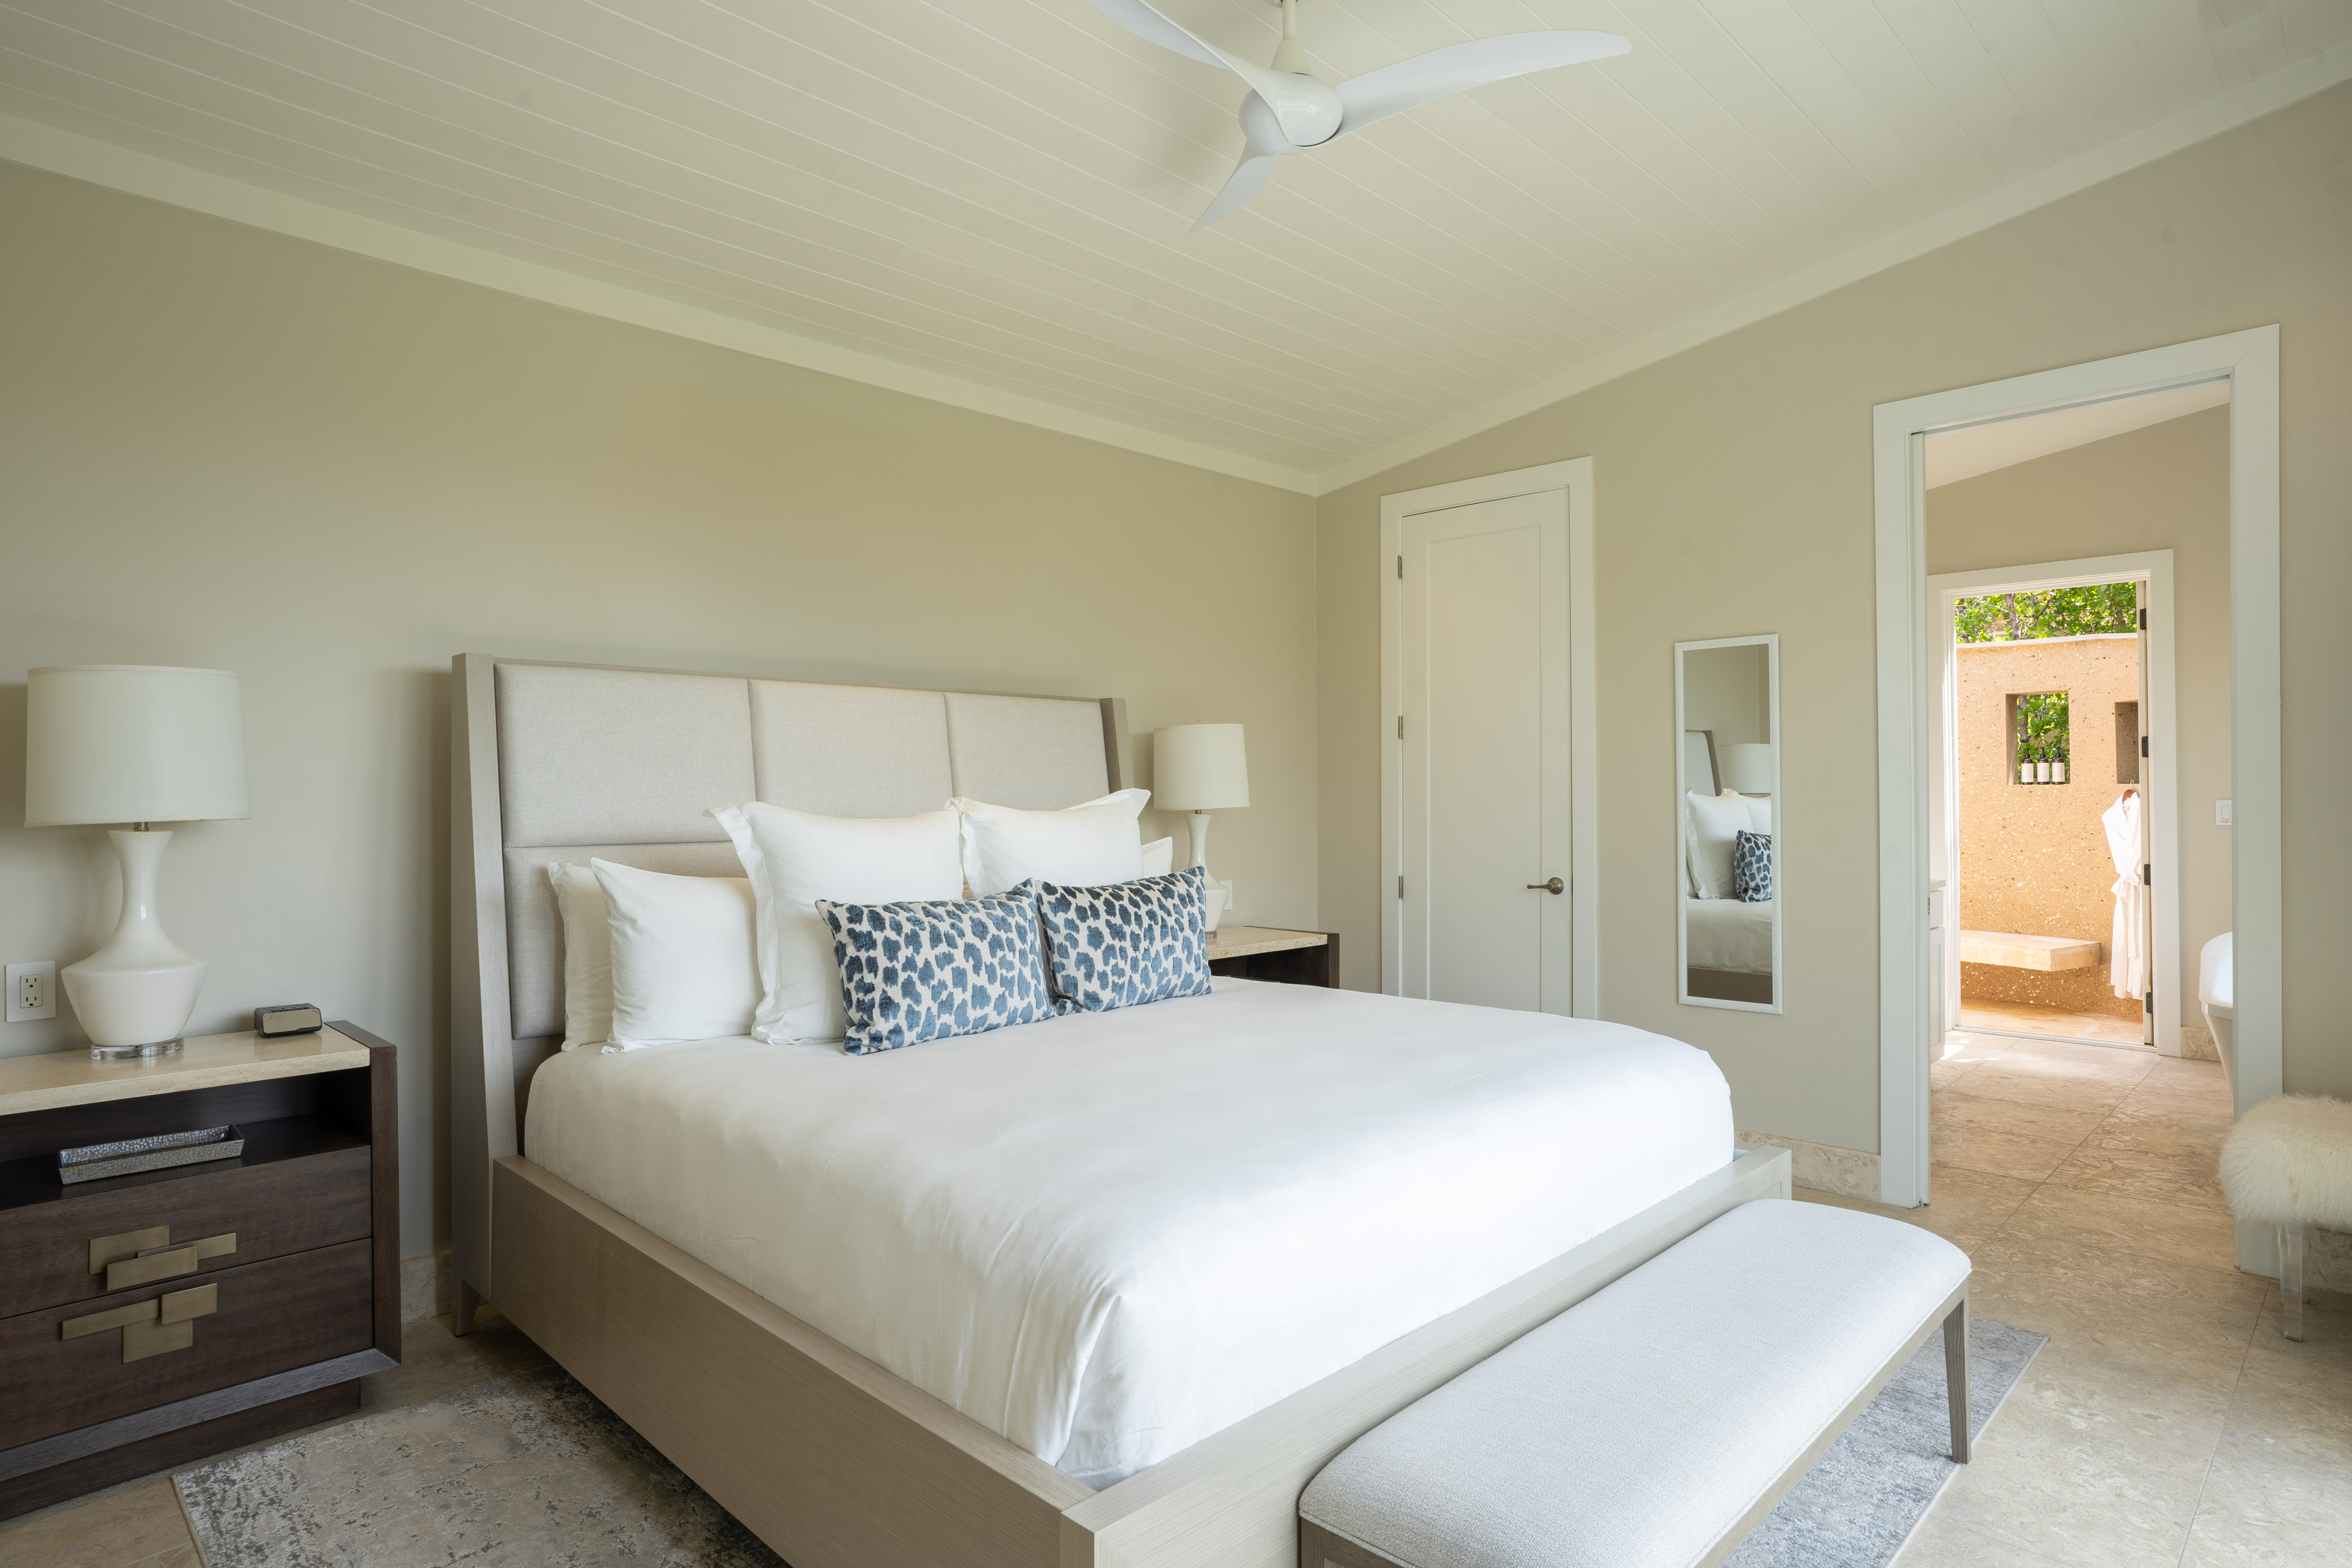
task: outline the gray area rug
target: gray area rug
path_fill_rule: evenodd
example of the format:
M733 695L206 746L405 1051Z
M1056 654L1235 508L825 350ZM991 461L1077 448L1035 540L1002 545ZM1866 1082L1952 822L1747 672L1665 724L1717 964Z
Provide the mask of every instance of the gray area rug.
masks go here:
M494 1380L427 1402L364 1417L177 1475L174 1483L207 1568L536 1568L625 1564L632 1568L782 1568L782 1560L568 1375L551 1367Z
M1780 1504L1727 1561L1727 1568L1885 1568L1901 1549L1958 1466L1951 1460L1942 1334L1936 1332ZM1979 1318L1969 1322L1971 1433L1979 1435L2049 1337Z
M208 1568L782 1568L782 1561L569 1375L551 1366L321 1430L175 1476L181 1500ZM1729 1562L1733 1568L1885 1568L1951 1476L1940 1334L1932 1337ZM1981 1319L1971 1322L1973 1428L1979 1432L2047 1338Z

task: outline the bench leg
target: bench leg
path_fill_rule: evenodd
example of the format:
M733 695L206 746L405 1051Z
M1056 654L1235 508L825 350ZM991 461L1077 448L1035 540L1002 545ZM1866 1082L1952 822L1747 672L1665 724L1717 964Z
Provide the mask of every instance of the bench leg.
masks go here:
M2282 1315L2284 1338L2300 1343L2304 1338L2302 1321L2305 1292L2305 1240L2303 1225L2299 1223L2280 1228Z
M1944 1320L1943 1332L1951 1431L1951 1456L1956 1463L1967 1464L1970 1458L1969 1364L1969 1306L1965 1294Z

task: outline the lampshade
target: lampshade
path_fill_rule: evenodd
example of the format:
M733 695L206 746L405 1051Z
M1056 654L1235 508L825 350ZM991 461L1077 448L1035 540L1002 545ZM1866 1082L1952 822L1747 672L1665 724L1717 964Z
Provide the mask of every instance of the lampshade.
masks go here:
M1248 807L1249 799L1243 728L1239 724L1199 724L1165 727L1155 732L1153 806L1157 809L1181 811L1213 810Z
M131 665L76 665L34 669L28 676L26 826L180 821L249 817L237 675L226 671Z
M1769 795L1774 791L1774 747L1768 743L1740 743L1724 746L1720 749L1722 773L1726 789L1742 794Z

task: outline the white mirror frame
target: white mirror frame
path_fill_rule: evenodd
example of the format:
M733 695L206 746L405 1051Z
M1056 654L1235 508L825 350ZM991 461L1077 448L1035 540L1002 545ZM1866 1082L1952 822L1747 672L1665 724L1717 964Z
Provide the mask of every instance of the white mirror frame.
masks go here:
M1787 978L1783 949L1783 930L1786 914L1784 858L1781 852L1781 758L1784 739L1780 714L1778 635L1769 633L1675 643L1674 648L1675 791L1675 852L1676 1000L1685 1005L1762 1013L1783 1013ZM1773 883L1772 959L1772 1001L1764 1003L1690 995L1687 919L1691 874L1688 860L1688 835L1684 830L1686 793L1692 785L1686 775L1685 659L1689 653L1711 649L1758 646L1766 647L1769 721L1772 746L1772 863Z

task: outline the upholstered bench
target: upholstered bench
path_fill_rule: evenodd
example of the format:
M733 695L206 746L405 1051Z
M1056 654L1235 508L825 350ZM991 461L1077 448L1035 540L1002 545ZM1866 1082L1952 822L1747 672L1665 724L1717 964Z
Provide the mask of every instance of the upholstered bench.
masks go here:
M1339 1453L1301 1497L1301 1568L1705 1568L1727 1558L1935 1330L1944 1327L1954 1458L1967 1460L1967 1256L1937 1236L1895 1220L1824 1206L1767 1198L1737 1208L1409 1406Z

